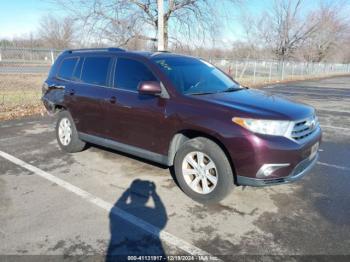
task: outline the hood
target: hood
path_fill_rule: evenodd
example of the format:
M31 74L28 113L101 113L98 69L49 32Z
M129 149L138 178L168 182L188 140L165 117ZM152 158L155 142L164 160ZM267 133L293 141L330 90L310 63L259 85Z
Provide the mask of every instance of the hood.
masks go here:
M310 106L292 101L286 98L274 95L270 93L254 89L243 89L243 90L232 92L227 92L203 95L192 96L198 99L223 106L235 111L236 115L239 116L255 118L290 120L297 120L306 118L314 113L314 109Z

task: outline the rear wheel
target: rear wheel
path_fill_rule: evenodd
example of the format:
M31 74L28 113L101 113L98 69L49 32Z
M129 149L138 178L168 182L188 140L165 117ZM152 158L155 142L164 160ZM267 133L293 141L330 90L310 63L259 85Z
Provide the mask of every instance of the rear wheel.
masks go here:
M189 140L183 144L176 154L174 164L176 177L181 188L186 194L195 200L202 203L213 203L218 202L228 195L232 190L234 185L232 168L223 150L214 142L206 138L201 137Z
M77 130L76 129L74 122L69 112L65 111L61 111L60 113L59 111L58 118L56 128L56 135L58 143L61 149L65 151L70 153L79 152L83 150L85 148L86 144L85 142L79 139Z

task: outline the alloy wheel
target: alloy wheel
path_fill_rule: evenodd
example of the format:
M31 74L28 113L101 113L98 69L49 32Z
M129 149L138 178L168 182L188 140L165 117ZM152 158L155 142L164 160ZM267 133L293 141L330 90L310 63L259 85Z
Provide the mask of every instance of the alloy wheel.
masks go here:
M182 173L185 181L190 188L194 191L201 194L208 194L213 191L217 184L218 180L218 172L215 164L213 160L209 156L202 152L196 151L195 152L191 152L187 154L183 160L182 167Z

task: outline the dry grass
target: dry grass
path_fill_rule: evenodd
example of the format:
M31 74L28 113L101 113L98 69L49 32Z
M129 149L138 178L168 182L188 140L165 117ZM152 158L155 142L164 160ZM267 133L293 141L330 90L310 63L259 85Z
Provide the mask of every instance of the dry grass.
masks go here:
M0 93L4 90L19 90L23 91L28 90L39 90L40 92L42 84L47 76L47 74L29 74L17 73L15 74L0 74Z
M42 115L46 114L46 111L43 105L39 104L37 105L22 105L10 108L5 108L5 109L0 106L0 121L5 120L22 118L28 116L35 115L39 114Z
M43 112L43 108L40 101L41 93L41 88L42 84L45 79L46 75L44 74L0 74L0 120L11 119L35 114Z

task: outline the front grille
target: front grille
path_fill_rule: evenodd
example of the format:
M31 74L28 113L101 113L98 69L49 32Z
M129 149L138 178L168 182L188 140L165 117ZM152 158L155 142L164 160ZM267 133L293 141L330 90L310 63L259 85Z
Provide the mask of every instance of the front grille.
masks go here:
M297 140L295 141L300 141L305 139L309 136L315 131L319 124L316 116L313 116L306 119L295 123L291 134L292 139Z

